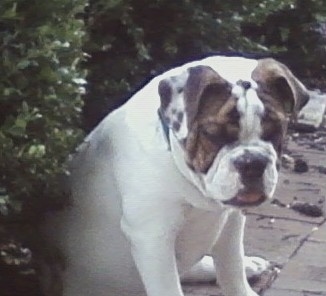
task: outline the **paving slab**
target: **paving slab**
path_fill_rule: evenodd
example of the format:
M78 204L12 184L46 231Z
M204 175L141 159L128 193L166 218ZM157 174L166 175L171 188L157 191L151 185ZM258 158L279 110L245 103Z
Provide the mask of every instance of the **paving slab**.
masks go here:
M245 234L244 238L245 246L245 251L247 255L257 256L265 258L272 262L278 266L282 266L287 263L289 259L304 239L312 232L315 225L299 221L269 218L262 218L258 216L248 216L247 219Z
M298 249L297 253L294 254L287 265L282 270L278 277L272 285L270 289L264 293L264 296L303 295L301 296L314 295L326 295L326 222L323 222L323 224L316 228L306 240L302 243L302 247Z
M319 242L326 243L326 222L324 222L321 226L316 229L308 239L310 241L314 241ZM325 257L326 259L326 255L325 253Z
M200 283L196 284L184 284L183 286L183 290L186 296L223 296L216 284L205 284Z
M267 296L326 296L326 293L322 292L318 293L306 291L298 291L279 289L272 289L267 291L262 295Z
M271 288L279 289L297 291L307 291L317 293L326 293L326 243L315 242L307 241L299 251L297 255L289 262L281 272L279 276L273 284Z

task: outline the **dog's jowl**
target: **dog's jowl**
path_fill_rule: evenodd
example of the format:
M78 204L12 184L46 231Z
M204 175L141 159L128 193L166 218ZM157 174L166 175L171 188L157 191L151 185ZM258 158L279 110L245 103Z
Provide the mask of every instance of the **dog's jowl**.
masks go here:
M51 240L65 253L66 265L60 268L63 296L121 296L125 295L170 296L183 296L180 280L197 279L204 273L209 279L216 278L225 296L257 296L247 282L246 273L261 272L269 264L261 259L244 256L243 241L245 218L241 211L245 207L256 206L273 197L278 177L278 163L288 122L308 100L308 92L286 66L272 59L255 60L236 57L214 56L175 68L156 77L137 93L124 105L107 116L84 141L71 161L71 174L70 183L72 195L71 206L64 211L50 216L45 231ZM50 271L57 277L59 266L49 266ZM45 285L45 292L50 296L53 285L49 280L50 285ZM202 257L207 261L201 265Z

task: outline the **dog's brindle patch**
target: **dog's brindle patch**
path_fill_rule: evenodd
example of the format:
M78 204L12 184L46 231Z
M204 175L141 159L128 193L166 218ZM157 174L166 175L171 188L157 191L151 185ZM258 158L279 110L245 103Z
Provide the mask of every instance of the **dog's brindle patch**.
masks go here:
M189 129L189 135L186 141L186 150L188 153L188 157L187 162L195 171L206 172L213 161L216 155L222 147L238 140L239 132L240 131L239 120L240 116L236 109L237 98L233 97L230 91L226 92L219 92L216 96L212 93L209 95L204 95L203 99L199 107L199 111L196 117L196 119L191 129Z
M257 61L259 62L251 77L258 83L257 94L265 106L265 114L262 121L262 127L263 131L262 138L263 140L271 142L279 156L280 157L282 150L282 144L287 129L288 117L295 117L298 111L307 103L309 96L301 83L286 66L272 59L268 58Z

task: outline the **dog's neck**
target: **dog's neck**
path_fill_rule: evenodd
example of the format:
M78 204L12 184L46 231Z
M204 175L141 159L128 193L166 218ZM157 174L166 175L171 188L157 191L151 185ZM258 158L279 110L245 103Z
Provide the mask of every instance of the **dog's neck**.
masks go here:
M198 190L198 194L190 195L185 197L186 202L190 203L193 206L200 209L205 210L212 212L219 212L226 209L224 205L218 201L208 197L205 188L204 180L200 175L196 174L189 168L184 160L185 158L184 152L178 140L172 131L169 136L170 141L171 153L177 168L182 175Z

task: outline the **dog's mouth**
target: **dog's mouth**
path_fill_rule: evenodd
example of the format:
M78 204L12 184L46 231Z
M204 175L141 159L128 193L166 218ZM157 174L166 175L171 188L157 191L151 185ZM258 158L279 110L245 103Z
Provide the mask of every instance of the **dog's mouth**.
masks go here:
M261 191L244 190L239 192L236 196L229 200L223 202L224 204L239 207L248 207L257 206L264 202L267 198L267 196Z

